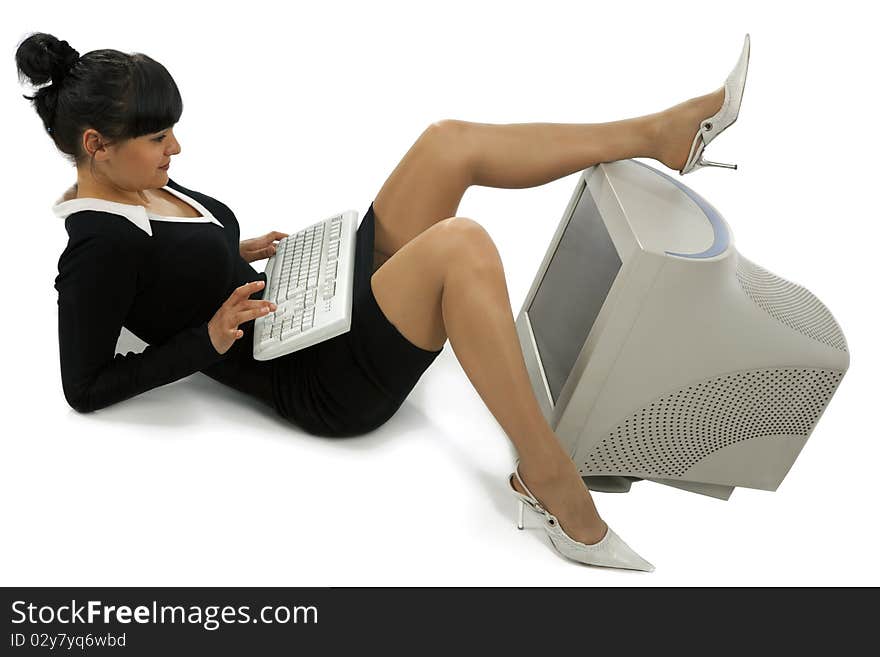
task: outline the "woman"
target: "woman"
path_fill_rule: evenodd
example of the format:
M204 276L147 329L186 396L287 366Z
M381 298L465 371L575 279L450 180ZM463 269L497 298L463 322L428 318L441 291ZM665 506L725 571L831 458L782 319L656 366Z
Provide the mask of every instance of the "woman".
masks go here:
M737 66L720 89L650 115L601 124L484 124L453 120L438 121L425 128L381 189L358 227L351 331L281 358L255 362L251 349L254 320L276 308L261 299L265 278L248 263L273 255L273 242L287 235L277 231L241 242L234 212L213 197L185 188L168 178L168 165L181 148L172 131L183 110L177 86L164 66L144 55L101 49L82 55L52 35L37 33L23 41L15 54L19 72L39 88L31 99L53 143L77 165L77 183L54 205L70 236L59 261L58 290L61 370L65 398L76 411L93 411L198 371L262 401L309 432L327 436L351 436L374 430L392 416L449 339L467 375L514 445L520 458L508 481L515 496L543 515L554 548L581 563L650 571L654 568L626 545L600 517L579 473L543 416L531 388L516 333L501 260L490 236L475 220L455 216L463 193L472 185L512 188L537 186L603 162L636 157L652 158L683 174L705 165L702 149L737 118L750 46L748 36ZM122 325L150 344L141 354L113 355Z

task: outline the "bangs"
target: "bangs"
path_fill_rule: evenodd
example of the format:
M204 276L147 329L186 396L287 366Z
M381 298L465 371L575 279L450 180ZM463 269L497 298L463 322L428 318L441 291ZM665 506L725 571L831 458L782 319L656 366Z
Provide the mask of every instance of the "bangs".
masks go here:
M172 126L178 122L182 113L182 99L177 86L170 74L164 66L144 54L132 54L133 67L128 108L130 113L127 121L128 137L132 138L155 133Z

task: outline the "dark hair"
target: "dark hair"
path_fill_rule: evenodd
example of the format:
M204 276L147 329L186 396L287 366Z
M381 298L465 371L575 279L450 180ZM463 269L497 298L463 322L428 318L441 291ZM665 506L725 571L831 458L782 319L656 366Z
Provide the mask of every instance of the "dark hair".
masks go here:
M20 81L27 79L35 86L51 82L25 98L31 100L47 131L57 147L77 165L87 157L81 145L82 133L88 128L94 128L110 143L158 132L177 123L182 113L182 100L176 84L165 67L148 56L138 53L127 54L113 49L94 50L82 56L66 42L46 33L34 33L21 42L15 55Z

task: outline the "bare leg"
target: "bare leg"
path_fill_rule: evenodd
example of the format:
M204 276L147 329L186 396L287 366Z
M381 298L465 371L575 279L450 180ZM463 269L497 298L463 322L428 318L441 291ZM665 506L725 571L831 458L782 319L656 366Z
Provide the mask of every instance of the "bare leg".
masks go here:
M573 538L589 544L599 541L608 531L576 469L543 416L532 391L515 328L501 261L488 235L475 221L454 217L462 195L471 183L500 187L523 187L541 184L600 162L638 156L658 158L682 166L701 119L717 111L722 98L717 91L657 115L603 124L530 124L496 125L445 121L425 131L388 179L374 203L377 221L375 270L371 282L378 304L391 322L414 344L436 351L448 339L471 382L516 447L523 479L541 502L559 518L562 525ZM674 161L683 149L680 165Z
M409 242L372 275L372 288L378 303L388 318L411 342L425 349L438 350L448 337L456 356L474 387L516 448L523 478L540 501L558 517L562 526L577 540L594 544L604 536L607 526L599 516L591 497L571 460L542 414L530 384L515 327L501 259L490 236L477 222L460 217L439 222Z
M521 124L492 124L447 120L430 125L409 150L386 181L375 199L377 260L383 261L416 236L438 221L456 215L463 193L472 185L506 188L522 188L540 185L600 163L635 157L653 158L672 168L680 169L684 164L701 120L719 110L723 100L723 87L710 94L694 98L658 113L619 121L589 124L527 123Z
M522 188L538 186L584 169L597 163L636 157L653 157L656 146L657 115L647 116L605 123L584 124L532 123L499 125L480 123L466 123L464 128L471 133L466 141L471 150L470 157L474 185L502 188Z
M520 188L537 186L584 169L597 163L639 157L656 159L673 168L681 169L687 158L692 140L702 119L719 111L723 100L723 87L712 94L678 105L665 112L620 121L592 124L527 123L498 126L491 124L467 123L473 171L473 184L493 187Z

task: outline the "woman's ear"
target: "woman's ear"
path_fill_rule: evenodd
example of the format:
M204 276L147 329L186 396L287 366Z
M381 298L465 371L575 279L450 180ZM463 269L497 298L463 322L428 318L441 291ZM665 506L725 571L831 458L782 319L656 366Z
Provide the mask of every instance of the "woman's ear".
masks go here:
M84 131L82 138L82 143L83 149L87 155L97 161L103 161L109 158L108 144L97 130L90 128Z

